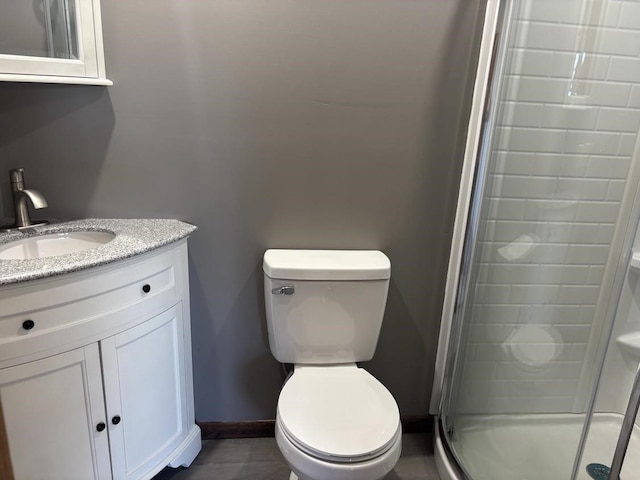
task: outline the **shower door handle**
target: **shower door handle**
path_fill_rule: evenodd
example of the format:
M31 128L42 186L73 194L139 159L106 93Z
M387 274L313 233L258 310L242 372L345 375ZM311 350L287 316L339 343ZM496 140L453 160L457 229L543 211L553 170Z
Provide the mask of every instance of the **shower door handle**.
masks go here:
M637 413L640 406L640 366L636 373L631 393L618 439L612 462L608 480L619 480L619 478L623 463L629 444Z

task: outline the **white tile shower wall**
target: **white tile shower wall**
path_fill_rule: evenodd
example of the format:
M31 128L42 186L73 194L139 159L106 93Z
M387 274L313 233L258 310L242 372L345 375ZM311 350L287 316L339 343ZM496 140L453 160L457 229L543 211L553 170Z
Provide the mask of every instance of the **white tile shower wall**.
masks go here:
M463 363L463 380L467 394L459 395L461 413L528 413L571 412L595 312L595 307L640 123L640 1L532 0L524 2L516 17L492 153L493 159L482 217L483 239L478 248L478 282L466 314L472 325L466 332L469 349Z

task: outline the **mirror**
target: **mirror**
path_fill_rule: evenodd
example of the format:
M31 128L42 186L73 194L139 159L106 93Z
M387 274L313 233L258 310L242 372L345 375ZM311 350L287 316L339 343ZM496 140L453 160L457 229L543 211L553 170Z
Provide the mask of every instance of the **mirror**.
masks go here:
M110 85L105 75L101 33L99 0L0 0L0 80L66 83L78 83Z
M0 53L4 54L41 57L72 59L78 59L76 16L74 3L67 0L4 0L0 20Z

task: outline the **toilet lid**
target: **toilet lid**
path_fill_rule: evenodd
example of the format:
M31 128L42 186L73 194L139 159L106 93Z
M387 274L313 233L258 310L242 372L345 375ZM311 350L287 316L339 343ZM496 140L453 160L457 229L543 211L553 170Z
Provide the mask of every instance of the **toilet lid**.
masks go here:
M298 448L315 457L337 462L350 462L378 456L388 450L393 444L400 431L400 419L397 405L392 395L380 382L363 369L352 366L324 366L296 367L294 373L282 388L278 403L278 421L284 433Z

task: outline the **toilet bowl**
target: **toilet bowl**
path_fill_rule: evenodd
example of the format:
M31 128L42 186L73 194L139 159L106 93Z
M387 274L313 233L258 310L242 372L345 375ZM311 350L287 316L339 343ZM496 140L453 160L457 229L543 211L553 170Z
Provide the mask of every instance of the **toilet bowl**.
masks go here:
M398 407L393 397L381 383L365 370L352 364L333 366L296 366L293 374L283 387L278 402L276 421L276 439L282 454L296 476L303 480L375 480L383 478L395 465L401 453L401 428Z
M376 480L384 478L397 463L401 450L401 424L397 403L383 384L355 363L370 360L374 354L383 317L390 276L390 261L381 251L269 250L264 254L265 300L270 349L279 362L294 364L294 370L283 386L278 401L276 416L276 440L282 454L292 471L290 480Z

